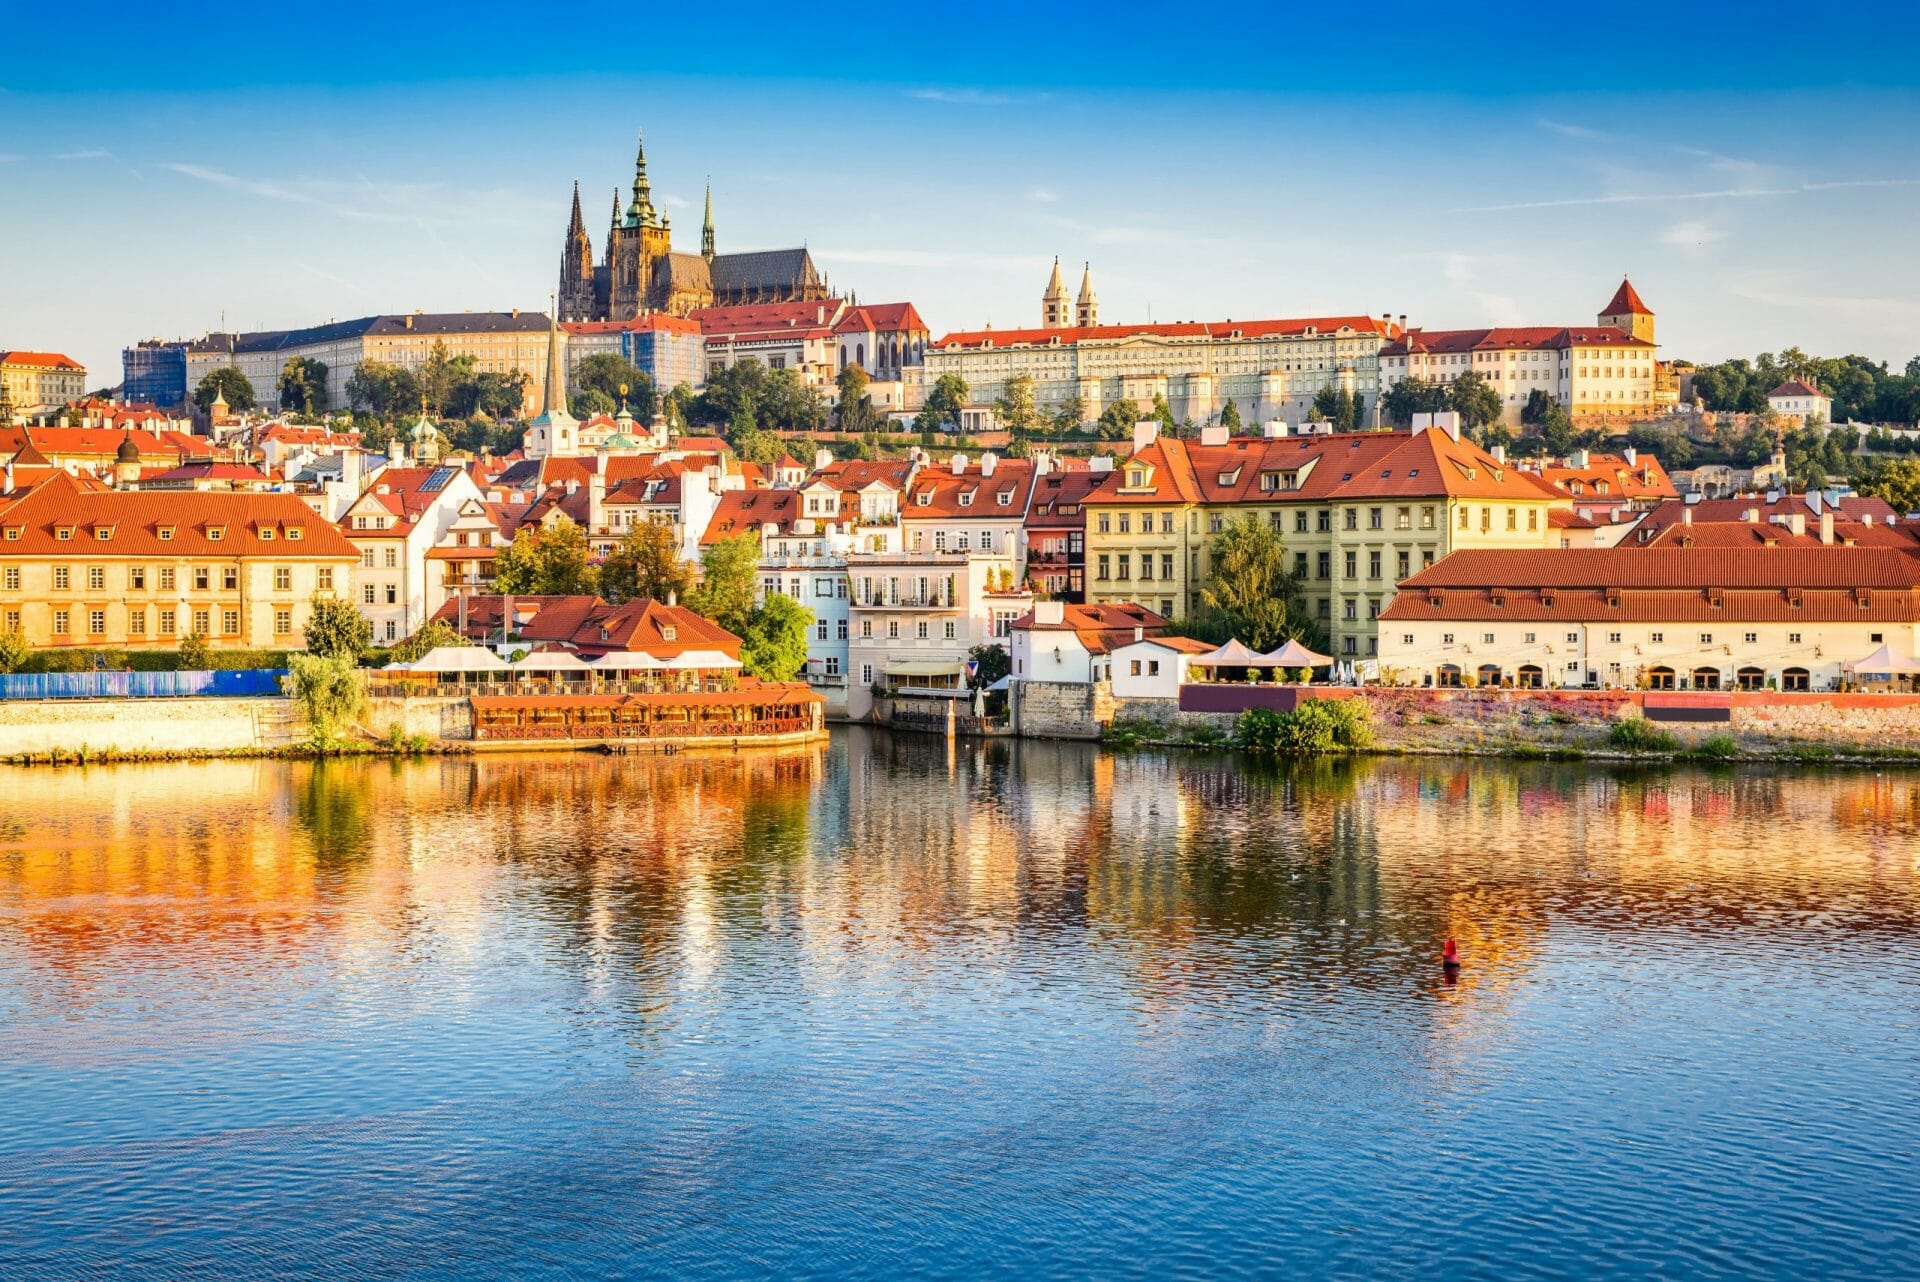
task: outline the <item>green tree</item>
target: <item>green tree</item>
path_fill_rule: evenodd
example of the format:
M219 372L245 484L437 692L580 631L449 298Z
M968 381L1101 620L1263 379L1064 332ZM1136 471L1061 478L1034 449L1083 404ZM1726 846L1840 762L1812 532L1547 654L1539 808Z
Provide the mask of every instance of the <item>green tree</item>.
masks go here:
M1048 424L1054 433L1062 433L1078 431L1085 423L1087 418L1085 400L1076 396L1062 403L1054 412Z
M1920 512L1920 461L1902 459L1882 463L1860 483L1861 493L1881 498L1903 516Z
M500 550L496 560L496 591L519 595L587 595L595 592L596 582L585 533L575 523L563 517L550 527L539 531L523 526L509 546Z
M878 415L871 403L868 391L870 380L865 370L856 364L850 364L841 370L837 378L836 425L841 432L864 433L878 427Z
M462 646L466 641L447 622L437 619L430 619L409 636L392 647L389 652L390 661L411 663L436 649L446 646Z
M371 622L347 600L327 594L317 594L312 598L310 616L304 632L306 647L310 653L324 657L341 656L356 664L372 644Z
M997 643L988 642L973 646L968 653L968 659L977 666L967 682L972 689L983 689L1011 674L1011 659L1005 647Z
M602 563L599 573L600 592L608 600L617 603L635 599L682 600L691 596L694 581L690 569L679 557L671 523L656 519L639 522L630 528Z
M1137 406L1131 399L1121 398L1110 403L1103 410L1095 424L1098 435L1104 439L1130 439L1141 415Z
M1551 407L1558 403L1543 389L1535 388L1530 391L1521 411L1521 421L1523 425L1536 426L1543 422Z
M1179 426L1164 395L1156 392L1147 416L1159 423L1161 435L1170 438L1178 436Z
M209 372L198 384L193 395L194 404L202 411L208 411L216 399L223 399L231 410L237 412L252 409L257 404L255 391L250 381L237 368L221 367Z
M925 409L931 414L936 425L944 425L951 431L958 432L969 393L968 386L958 374L939 375L928 394Z
M653 396L653 379L629 361L614 353L596 353L580 360L572 372L572 385L576 392L595 390L605 395L609 403L616 406L624 398L632 405L632 399L643 386L649 399ZM649 404L647 417L650 421L652 410Z
M1331 422L1335 430L1344 432L1356 430L1359 420L1358 403L1350 390L1335 384L1329 384L1322 387L1315 397L1312 407L1313 418L1317 421Z
M442 339L436 339L417 375L420 392L431 408L437 412L444 410L451 400L454 388L460 380L461 368L455 365L455 360L464 360L471 367L471 358L453 358Z
M177 660L179 669L185 671L203 671L209 669L211 662L211 651L206 637L195 630L183 637L178 645Z
M344 656L325 657L307 654L295 654L289 658L289 672L283 683L286 692L304 714L308 724L311 747L324 750L336 744L346 731L365 711L368 702L365 687L352 661Z
M595 388L579 392L570 398L569 407L570 411L583 418L590 418L597 415L611 415L617 410L614 398Z
M31 646L25 634L18 629L0 630L0 673L10 673L16 671L27 659L31 652Z
M518 418L522 415L530 379L523 370L500 371L481 371L454 386L445 409L448 414L458 417L469 417L482 414L494 419Z
M741 656L745 675L772 681L791 681L804 670L807 657L807 634L813 620L812 612L787 595L772 593L761 606L750 610L740 634L742 639Z
M278 398L282 410L310 415L324 411L328 404L327 382L328 368L324 362L301 356L294 356L285 363L278 381Z
M1549 402L1536 426L1538 434L1548 453L1557 457L1564 456L1574 445L1574 428L1570 417L1564 406L1556 400Z
M1220 424L1228 429L1230 435L1238 435L1242 429L1242 417L1234 400L1230 398L1221 411L1219 419Z
M1380 407L1383 417L1394 426L1402 428L1409 427L1415 414L1439 412L1447 408L1447 392L1445 386L1410 377L1400 381L1380 397Z
M356 411L366 410L383 420L390 421L397 416L417 410L421 399L421 386L414 374L404 367L383 362L367 361L362 363L344 384L349 406Z
M760 549L759 534L746 532L715 542L702 550L702 580L688 597L689 604L698 612L738 635L743 635L753 609Z
M1000 424L1010 432L1018 434L1030 433L1039 426L1039 415L1036 407L1034 381L1030 376L1022 374L1007 379L1003 386L1003 394L995 401L995 411Z
M1448 400L1453 410L1460 416L1463 426L1478 429L1499 421L1503 411L1500 395L1479 373L1469 370L1459 375L1448 388Z
M1229 522L1210 542L1212 577L1202 594L1204 605L1230 625L1232 633L1256 650L1266 651L1301 633L1298 584L1286 566L1286 551L1280 534L1270 524L1248 515Z

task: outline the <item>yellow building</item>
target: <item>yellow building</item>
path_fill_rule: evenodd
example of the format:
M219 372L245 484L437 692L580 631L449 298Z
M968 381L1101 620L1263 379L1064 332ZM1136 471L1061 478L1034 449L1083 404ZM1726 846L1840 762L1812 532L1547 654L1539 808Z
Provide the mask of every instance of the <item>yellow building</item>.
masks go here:
M86 370L81 364L62 354L24 351L0 351L0 405L6 406L12 414L41 413L85 397ZM6 425L7 417L0 414L0 426Z
M1592 326L1503 327L1463 330L1408 330L1379 351L1380 376L1383 392L1409 377L1445 387L1469 372L1480 376L1501 399L1504 423L1516 426L1533 392L1545 392L1582 425L1624 422L1665 412L1678 400L1672 373L1655 359L1654 316L1625 279Z
M1359 658L1377 653L1377 617L1394 598L1395 584L1459 548L1545 548L1555 544L1549 512L1572 501L1530 473L1508 465L1446 429L1228 438L1223 429L1209 429L1195 442L1145 440L1087 500L1086 577L1089 602L1135 601L1174 619L1199 610L1211 576L1210 541L1234 520L1249 515L1280 532L1310 615L1319 621L1336 656Z
M223 648L304 648L304 632L315 593L347 594L357 553L340 532L292 495L179 491L116 491L89 489L60 473L0 510L0 630L22 632L34 647L173 648L190 633Z

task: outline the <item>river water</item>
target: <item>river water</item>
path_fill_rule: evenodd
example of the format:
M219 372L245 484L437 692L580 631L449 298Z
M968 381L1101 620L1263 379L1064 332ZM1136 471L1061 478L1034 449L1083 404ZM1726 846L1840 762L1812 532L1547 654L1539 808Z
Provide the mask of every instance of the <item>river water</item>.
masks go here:
M194 763L0 771L0 1277L694 1277L1741 1276L1918 1276L1920 1262L1920 773L1669 770L1390 759L1283 769L1206 756L1110 755L1082 745L958 744L854 729L815 749L735 757L493 757L341 763ZM1466 963L1451 983L1436 960L1451 935Z

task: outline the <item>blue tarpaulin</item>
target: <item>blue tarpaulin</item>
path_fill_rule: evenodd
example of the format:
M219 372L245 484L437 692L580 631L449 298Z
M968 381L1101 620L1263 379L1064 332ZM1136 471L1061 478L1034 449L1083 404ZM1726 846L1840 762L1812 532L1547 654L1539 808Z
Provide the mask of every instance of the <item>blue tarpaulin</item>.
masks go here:
M0 674L0 699L33 699L219 696L274 696L282 693L281 680L286 674L285 668L207 671L108 671L32 674Z

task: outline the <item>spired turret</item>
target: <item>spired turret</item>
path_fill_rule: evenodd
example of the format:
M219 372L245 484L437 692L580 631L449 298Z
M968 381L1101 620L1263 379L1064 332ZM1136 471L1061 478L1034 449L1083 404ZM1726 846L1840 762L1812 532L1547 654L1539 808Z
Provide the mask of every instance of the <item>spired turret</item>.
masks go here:
M1076 313L1075 324L1080 327L1091 327L1098 324L1098 300L1091 283L1090 264L1083 264L1083 277L1076 305Z
M1069 299L1057 256L1054 261L1050 278L1043 299L1043 328L1053 329L1066 327L1071 323Z

